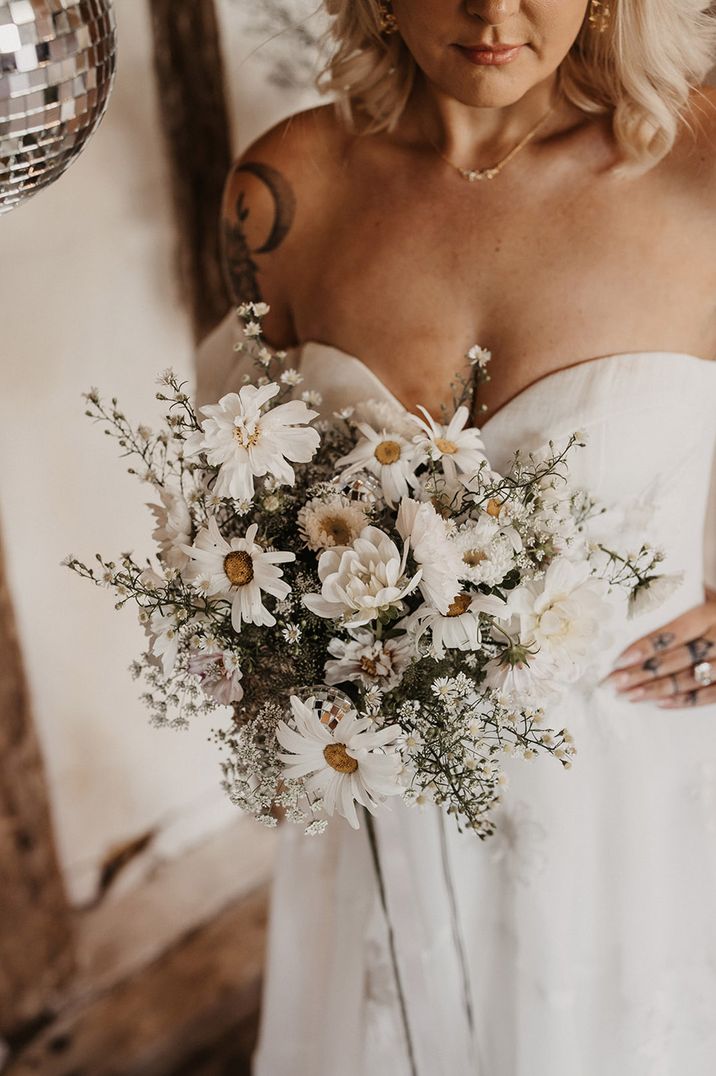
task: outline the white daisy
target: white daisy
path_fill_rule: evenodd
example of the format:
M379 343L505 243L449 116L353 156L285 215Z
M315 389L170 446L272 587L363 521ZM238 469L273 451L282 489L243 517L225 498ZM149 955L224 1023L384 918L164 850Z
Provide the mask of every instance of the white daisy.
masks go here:
M426 606L421 607L409 619L410 626L416 626L421 634L428 629L431 634L434 654L438 658L444 657L445 649L478 650L481 643L481 634L479 622L479 614L484 613L497 617L504 617L507 613L507 605L503 600L493 595L475 594L460 592L454 598L445 614L439 612Z
M478 471L482 462L486 460L483 441L477 428L464 428L469 416L468 408L463 405L457 408L451 420L446 426L436 422L426 409L419 404L418 408L426 418L411 416L422 431L412 439L422 454L440 463L447 478L454 481L457 474L473 474Z
M253 385L245 385L236 393L229 393L222 397L217 405L204 406L199 410L208 417L202 422L202 430L185 441L185 455L204 452L208 462L220 468L213 491L219 496L250 501L254 493L254 477L270 474L282 484L294 485L295 473L288 461L305 463L311 460L321 442L318 431L305 425L319 414L310 410L303 401L294 400L266 409L267 404L280 390L277 384L269 383L259 388Z
M403 598L416 587L420 579L420 570L410 580L404 575L407 557L407 545L401 554L394 542L379 528L368 525L350 547L338 550L328 549L321 554L318 561L318 572L322 587L320 594L305 594L302 599L307 608L316 615L332 619L346 618L346 626L360 626L378 618L383 613L389 610L402 608Z
M333 638L328 645L328 651L335 660L328 660L325 665L326 682L332 686L355 680L368 687L377 686L383 691L390 690L398 684L414 653L414 646L410 638L405 634L379 641L369 629L355 629L350 639Z
M200 574L207 578L206 594L211 597L221 596L232 603L231 619L234 630L240 632L242 622L273 626L277 621L262 603L262 591L280 599L285 598L292 588L282 579L282 571L276 564L294 561L295 553L267 550L254 541L258 528L257 524L251 524L243 538L224 539L220 532L215 518L210 516L207 527L200 531L193 546L184 546L184 550L198 566Z
M445 615L451 603L460 589L459 582L462 558L448 537L446 522L438 513L432 503L415 501L408 498L402 498L397 516L396 527L402 538L408 542L414 559L421 570L420 589L426 601Z
M365 506L343 495L336 495L326 499L314 498L301 508L297 516L299 531L309 549L319 551L329 548L349 546L369 522Z
M344 476L366 469L380 480L385 500L391 507L403 497L408 495L409 488L417 485L415 470L419 462L416 446L399 433L383 429L379 432L366 423L358 423L358 428L363 435L362 439L350 453L336 461Z
M191 541L192 522L189 508L186 501L182 495L167 488L159 488L160 505L151 503L147 505L155 517L156 527L151 534L160 547L160 558L167 565L182 571L190 560L180 547Z
M286 764L283 775L287 779L303 779L309 794L320 797L326 813L331 816L336 812L344 817L355 830L359 826L355 803L361 804L374 815L387 796L399 794L402 789L396 778L402 762L396 750L386 752L385 748L396 740L401 733L400 726L393 725L374 731L374 722L367 718L359 718L354 710L347 711L332 731L320 719L313 709L296 696L291 696L292 715L296 727L292 728L285 721L279 721L276 733L278 741L288 754L279 753L277 757Z

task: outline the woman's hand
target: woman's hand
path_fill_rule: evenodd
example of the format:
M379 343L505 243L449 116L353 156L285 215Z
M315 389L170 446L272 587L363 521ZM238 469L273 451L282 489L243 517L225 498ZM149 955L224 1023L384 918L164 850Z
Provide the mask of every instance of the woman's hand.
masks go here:
M612 685L621 697L630 701L650 701L661 707L672 708L692 707L716 703L716 592L707 588L705 601L633 643L615 660L614 670L600 683Z

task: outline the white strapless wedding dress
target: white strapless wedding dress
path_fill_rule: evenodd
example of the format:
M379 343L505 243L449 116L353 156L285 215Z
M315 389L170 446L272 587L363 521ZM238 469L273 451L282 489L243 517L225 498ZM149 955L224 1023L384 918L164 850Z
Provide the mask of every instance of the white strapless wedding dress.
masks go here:
M716 587L716 363L684 353L646 352L611 355L565 368L530 385L483 424L482 433L493 466L503 469L517 446L530 450L579 428L590 434L587 447L572 453L573 475L617 512L655 506L645 536L666 550L663 571L685 571L685 582L662 607L621 625L595 679L570 691L553 720L570 728L579 748L573 769L565 771L551 758L513 764L496 835L483 844L438 813L396 805L376 822L418 1076L713 1076L716 1063L716 705L668 712L648 703L628 703L596 683L626 644L704 600L703 580ZM364 828L356 833L339 819L322 837L305 838L300 827L282 825L273 896L260 1040L255 1057L254 1076L410 1076L383 917ZM324 414L368 398L401 406L361 360L325 344L308 342L290 356L309 386L322 392ZM240 384L226 344L227 365L204 400ZM211 347L232 334L228 318Z

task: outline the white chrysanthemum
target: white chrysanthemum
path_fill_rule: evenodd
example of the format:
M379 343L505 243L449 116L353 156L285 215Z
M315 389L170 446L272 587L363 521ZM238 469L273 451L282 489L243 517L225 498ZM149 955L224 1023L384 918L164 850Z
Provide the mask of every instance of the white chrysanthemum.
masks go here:
M627 615L629 619L659 606L664 602L682 585L684 578L684 571L651 577L645 582L637 585L632 591L629 596Z
M415 561L421 570L420 589L426 601L443 614L447 613L449 606L460 589L459 582L462 561L460 555L448 537L446 522L438 513L431 502L417 502L403 497L397 516L396 528L403 539L408 543Z
M341 550L326 549L318 559L318 572L322 587L320 594L306 594L302 599L307 608L316 615L331 619L346 618L347 626L359 626L374 620L389 609L401 608L404 597L416 587L420 579L420 570L409 580L404 575L407 556L407 545L401 554L394 542L379 528L367 526L349 548Z
M309 794L320 797L325 811L330 817L337 811L355 830L359 826L355 803L361 804L374 815L386 797L403 792L397 777L402 761L396 750L386 752L385 748L396 741L402 732L398 725L387 726L376 731L374 723L370 718L359 718L354 710L347 711L332 731L320 719L314 710L295 696L291 696L292 713L296 728L291 728L285 721L279 721L276 733L278 741L289 754L278 753L278 759L287 764L283 774L286 779L303 779Z
M200 574L206 581L205 593L210 597L224 597L232 603L231 622L235 631L240 631L243 622L272 626L277 622L263 604L262 591L282 600L292 589L282 578L282 572L277 564L293 561L296 554L289 552L266 550L254 540L258 529L257 524L251 524L243 538L224 539L220 532L215 518L210 516L207 527L200 531L193 546L184 546L185 551L197 565Z
M415 470L419 462L416 446L397 432L384 429L379 432L366 423L359 423L358 428L363 435L362 439L351 452L337 461L337 465L344 476L363 470L370 472L380 480L385 500L390 506L394 506L401 498L408 495L409 488L417 485Z
M155 517L156 526L151 535L160 547L160 556L163 563L180 571L184 570L190 560L180 546L190 542L192 525L190 511L184 497L179 493L164 488L159 490L161 505L151 503L147 505Z
M503 704L509 708L517 708L537 701L541 706L556 701L560 695L552 667L546 662L540 662L528 654L525 660L490 660L485 669L483 685L504 694Z
M428 629L432 637L433 652L437 658L443 658L446 649L473 650L479 649L481 641L479 614L484 613L497 617L505 617L507 613L507 603L494 595L474 594L463 592L456 594L445 615L425 606L417 610L409 620L410 626L416 626L421 634Z
M288 461L305 463L311 460L320 442L319 432L306 424L319 414L309 409L303 401L293 400L268 409L266 405L280 390L277 384L269 383L260 387L245 385L236 393L225 394L217 404L202 407L200 412L208 417L202 422L202 429L185 442L185 455L204 452L209 463L220 468L213 491L219 496L250 501L254 493L254 477L270 474L281 484L294 485L295 472Z
M440 463L447 478L454 481L458 473L465 474L474 474L486 458L484 451L484 444L477 428L465 428L469 415L469 409L463 405L459 406L449 423L445 425L436 422L426 409L419 404L418 408L425 417L411 416L422 431L413 438L420 452L434 461Z
M335 547L344 547L350 545L369 522L364 506L342 495L336 495L326 499L314 498L301 508L297 516L299 530L309 549L319 551Z
M333 638L328 645L328 652L333 656L333 660L328 660L325 665L326 681L330 686L352 681L360 682L367 687L378 686L381 691L389 691L398 684L414 653L414 644L407 635L401 635L378 641L370 630L356 629L349 640Z
M200 652L192 655L189 660L188 667L189 674L198 676L204 693L222 705L229 705L242 699L244 694L241 683L242 675L241 669L230 652Z
M535 667L547 662L567 682L577 679L593 656L613 614L614 606L607 598L609 587L605 580L593 577L588 562L572 562L562 556L552 561L541 578L527 580L510 593L508 601L510 610L519 625L519 643L532 648L534 643L540 650L531 664Z
M460 557L461 564L458 577L474 584L484 584L491 587L500 584L515 565L515 552L513 542L508 534L503 533L497 520L486 513L481 513L479 518L468 523L459 530L453 539L453 543Z

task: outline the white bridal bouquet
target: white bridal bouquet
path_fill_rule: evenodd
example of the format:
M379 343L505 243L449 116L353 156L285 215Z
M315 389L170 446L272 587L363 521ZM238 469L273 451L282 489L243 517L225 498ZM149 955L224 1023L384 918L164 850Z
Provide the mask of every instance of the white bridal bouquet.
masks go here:
M115 562L98 555L99 569L68 557L69 568L116 593L117 609L133 601L148 638L147 650L132 666L147 684L143 697L156 724L182 727L192 718L228 705L233 721L216 734L225 752L222 781L233 802L273 826L279 809L311 833L321 832L335 813L358 827L357 804L373 814L397 795L410 804L443 804L459 823L485 838L494 829L490 813L505 782L500 762L508 755L530 759L545 751L568 767L576 750L567 730L548 728L549 707L584 673L606 643L605 628L615 611L635 609L669 584L653 570L663 555L644 544L637 552L621 553L590 538L590 521L603 510L587 492L572 486L566 458L584 442L579 433L527 456L517 451L505 475L491 468L479 430L467 426L472 391L490 355L477 346L467 354L476 376L456 383L453 415L392 413L375 401L321 419L321 399L260 337L266 303L240 305L244 339L237 347L256 361L257 376L198 413L172 371L163 373L157 398L169 405L161 432L130 424L114 399L105 406L95 389L86 395L87 412L137 461L130 470L153 488L156 560L140 563L128 552Z

